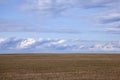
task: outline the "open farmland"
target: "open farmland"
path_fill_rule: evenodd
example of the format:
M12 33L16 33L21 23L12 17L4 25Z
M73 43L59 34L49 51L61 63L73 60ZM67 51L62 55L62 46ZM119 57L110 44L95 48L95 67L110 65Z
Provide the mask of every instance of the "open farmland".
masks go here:
M120 55L118 54L8 54L1 54L0 57L0 80L120 80Z

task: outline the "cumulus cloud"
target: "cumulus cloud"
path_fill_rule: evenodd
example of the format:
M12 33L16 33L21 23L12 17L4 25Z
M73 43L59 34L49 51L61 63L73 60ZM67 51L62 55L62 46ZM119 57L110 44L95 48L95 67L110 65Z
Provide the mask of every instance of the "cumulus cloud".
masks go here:
M110 51L108 52L112 51L116 51L116 52L120 50L120 44L119 46L120 42L118 41L116 42L103 43L99 44L101 43L94 44L90 49L90 50L95 51Z
M15 38L11 38L5 39L3 37L3 41L0 43L0 47L1 51L3 49L9 49L7 50L12 49L16 49L17 45L21 40L20 38L19 40Z
M27 38L29 39L26 39L20 42L20 43L17 47L17 48L22 49L28 48L30 46L36 42L36 40L31 38Z
M21 52L44 52L48 51L48 52L50 51L55 52L57 51L66 52L70 51L68 52L91 52L89 51L93 52L91 51L101 52L99 51L103 52L101 51L105 52L103 51L112 52L110 51L115 52L120 51L120 41L111 42L107 42L91 41L87 41L77 40L77 41L73 39L73 40L58 39L54 39L50 38L46 39L42 38L38 39L30 38L22 39L10 38L8 39L0 38L0 48L1 52L8 52L8 50L12 52L14 51L18 53ZM74 42L75 41L77 42Z
M4 38L0 38L0 43L4 42L6 40Z
M108 51L115 50L115 48L112 48L114 47L110 44L106 45L100 44L95 44L91 49L90 47L91 50L102 51L100 50L104 51Z

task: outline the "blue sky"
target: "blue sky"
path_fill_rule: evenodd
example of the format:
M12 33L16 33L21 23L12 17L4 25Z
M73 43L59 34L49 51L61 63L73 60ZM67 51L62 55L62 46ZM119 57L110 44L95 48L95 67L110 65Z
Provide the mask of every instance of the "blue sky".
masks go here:
M120 53L120 9L119 4L120 6L120 0L67 0L0 0L0 45L1 53L13 53L14 51L19 53L20 52L73 52L98 52L96 53L103 52L112 52L110 53L116 52ZM2 49L5 48L4 50Z

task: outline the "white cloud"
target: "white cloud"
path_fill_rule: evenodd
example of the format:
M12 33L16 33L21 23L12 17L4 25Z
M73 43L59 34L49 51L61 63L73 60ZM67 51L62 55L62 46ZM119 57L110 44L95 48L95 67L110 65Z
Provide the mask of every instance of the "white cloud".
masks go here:
M54 15L59 14L57 13L61 14L61 12L71 7L74 2L72 1L74 0L68 0L70 1L66 0L33 0L35 1L31 0L27 0L25 4L22 5L22 9L26 11L34 12L39 14L40 15L46 15L44 16Z
M120 28L118 27L110 27L108 28L107 29L106 27L105 32L110 33L116 34L120 34Z
M65 44L67 42L64 40L59 40L55 42L51 42L52 45L58 45Z
M6 40L4 38L0 38L0 43L4 42Z
M107 43L109 44L96 44L91 48L90 49L90 50L97 51L119 51L120 49L120 47L119 49L120 45L119 47L117 46L114 45L116 44Z
M71 14L72 13L72 9L76 8L80 8L76 10L82 9L80 10L85 9L93 9L94 11L94 8L105 8L105 9L100 17L100 22L105 23L103 24L108 23L119 22L120 20L120 15L118 11L120 10L120 7L117 5L120 4L120 0L113 0L115 1L111 0L24 0L26 1L21 1L21 6L22 10L27 11L25 12L29 12L33 14L35 13L36 15L36 13L40 16L49 16L64 15L63 13L68 11L66 10L71 10ZM35 32L52 33L82 33L78 30L68 29L69 28L65 29L48 29L48 28L46 29L41 29L42 28L43 28L43 26L39 26L40 30L35 28L35 25L30 26L32 25L28 23L22 24L24 23L18 23L15 21L11 21L13 22L8 21L8 20L3 22L2 24L0 19L0 32L14 32L18 31L23 32ZM89 19L90 21L93 17L88 17L91 19ZM99 16L98 14L99 12L94 17L98 16ZM82 15L80 14L80 16L84 16ZM3 0L1 0L2 3ZM104 13L107 12L109 13ZM73 16L68 16L71 17ZM6 1L8 0L4 0ZM68 15L67 13L66 15ZM20 22L19 20L18 22ZM107 8L109 9L106 9Z
M31 38L27 38L29 39L26 39L21 42L20 43L17 47L18 48L23 49L27 48L33 44L35 44L36 40Z
M102 50L103 49L103 45L99 44L95 44L93 48L90 49L93 50Z
M110 13L101 14L103 15L99 16L100 18L100 22L105 23L109 23L120 22L120 12L108 12Z
M104 46L104 50L107 51L116 50L116 48L114 48L112 44L107 44L109 45Z
M108 42L91 41L89 41L77 40L77 41L73 39L73 40L58 39L54 39L50 38L46 39L42 38L38 39L30 38L23 39L9 38L8 39L0 38L0 48L1 52L5 52L9 51L11 52L16 51L17 53L22 52L26 52L24 51L31 52L44 52L49 51L47 52L51 51L53 52L57 51L68 52L66 51L73 52L91 52L89 51L93 52L91 51L96 52L103 52L101 51L105 52L103 51L108 52L119 52L120 50L120 41ZM77 42L74 42L75 41Z
M111 10L113 11L108 11L98 15L96 15L97 17L96 18L97 24L100 24L98 25L104 28L101 30L96 31L98 32L102 32L103 34L103 32L108 34L109 33L116 34L120 34L120 12L119 11L115 11Z
M113 8L117 6L115 5L119 5L120 0L113 0L115 1L111 0L26 0L26 2L21 6L22 10L24 10L30 12L39 14L40 15L49 16L53 15L51 16L61 15L62 13L63 12L64 12L69 9L78 8L80 9L83 8L89 9L94 8Z

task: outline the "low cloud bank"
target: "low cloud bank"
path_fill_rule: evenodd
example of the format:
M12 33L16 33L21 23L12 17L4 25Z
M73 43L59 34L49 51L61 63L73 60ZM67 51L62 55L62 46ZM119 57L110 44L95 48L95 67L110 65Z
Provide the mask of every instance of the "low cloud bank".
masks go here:
M80 52L78 53L87 52L98 52L96 53L105 52L120 52L120 41L111 41L107 42L103 41L94 41L78 40L72 40L58 39L54 39L50 38L46 39L42 38L37 39L31 38L22 39L12 38L4 39L6 38L0 38L0 49L2 54L2 52L7 53L12 53L16 52L17 53L24 53L28 52L33 53L48 52L52 53L55 52L64 52L62 53L67 52Z

